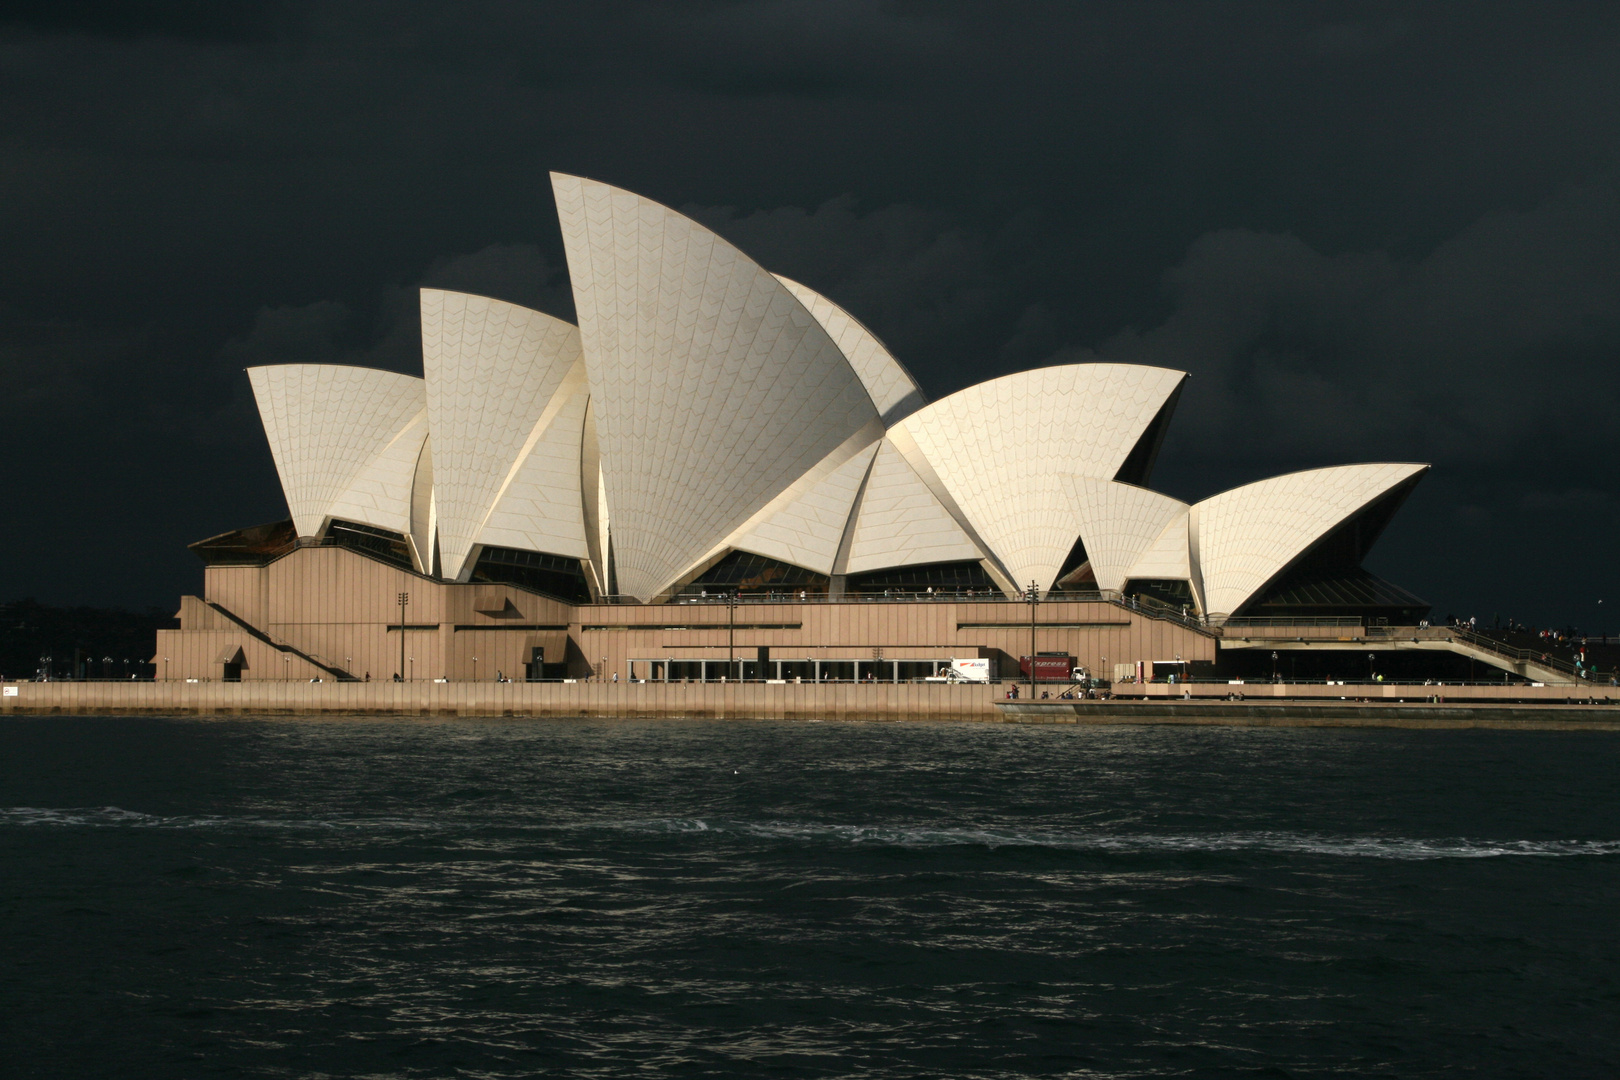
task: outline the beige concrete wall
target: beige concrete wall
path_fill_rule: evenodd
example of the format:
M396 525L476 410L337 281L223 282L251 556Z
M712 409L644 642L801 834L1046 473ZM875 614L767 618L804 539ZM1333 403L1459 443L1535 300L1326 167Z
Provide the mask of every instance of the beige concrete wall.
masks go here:
M677 719L682 718L897 721L1002 719L1006 687L962 684L788 684L436 683L182 682L109 681L4 684L17 693L0 697L0 716L41 714L184 715L222 716L237 715L374 714ZM1341 687L1253 684L1244 687L1246 705L1343 706L1351 710L1360 700L1394 707L1398 701L1425 703L1426 695L1391 685ZM1527 702L1564 707L1570 688L1471 686L1434 688L1451 705ZM1077 704L1114 706L1115 723L1120 708L1139 708L1141 722L1151 722L1189 703L1176 688L1154 683L1146 700ZM1620 690L1592 687L1605 715L1620 716ZM1213 707L1217 686L1202 685L1190 704ZM1058 707L1071 703L1051 701L1035 705Z
M781 684L441 683L175 682L112 682L15 683L17 696L0 696L0 715L41 714L195 714L199 715L345 713L441 714L550 717L777 719L802 720L958 720L995 719L994 688L978 685L920 684Z
M498 671L520 679L530 645L542 643L552 664L563 641L577 647L570 676L627 679L629 659L728 659L728 608L718 603L573 607L508 586L448 583L427 579L339 548L302 548L264 567L216 567L206 571L206 596L281 642L357 675L387 681L401 668L398 592L408 591L405 674L414 680L494 680ZM773 659L799 660L936 659L1004 653L1013 659L1030 651L1029 607L1017 602L940 602L744 603L735 608L737 655L750 660L767 647ZM1214 637L1107 603L1052 602L1038 605L1035 650L1067 652L1090 670L1112 672L1114 663L1159 660L1214 661ZM184 646L177 640L199 632L215 633L221 618L201 604L183 609L183 630L164 632L174 678L219 678L215 638ZM250 657L243 679L287 678Z
M1537 686L1521 684L1449 684L1421 685L1386 683L1352 683L1330 685L1323 683L1252 683L1115 684L1114 698L1165 701L1192 699L1223 699L1229 694L1241 694L1243 700L1278 700L1420 702L1439 697L1446 701L1540 701L1555 703L1576 700L1620 704L1620 688L1589 684L1568 684Z

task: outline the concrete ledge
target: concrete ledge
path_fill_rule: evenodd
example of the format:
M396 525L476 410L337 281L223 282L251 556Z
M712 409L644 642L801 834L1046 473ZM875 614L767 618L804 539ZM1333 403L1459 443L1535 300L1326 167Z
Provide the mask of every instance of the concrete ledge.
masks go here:
M1489 704L1485 703L1439 704L1184 701L997 701L993 703L1003 722L1029 723L1277 726L1300 727L1365 727L1608 730L1620 732L1620 705Z
M343 714L644 718L884 720L995 720L994 687L941 683L837 684L601 683L371 682L131 682L16 683L16 696L0 696L0 715L261 715Z
M1542 704L1473 702L1444 704L1289 700L1227 702L1218 700L1006 701L1002 686L931 683L871 684L349 683L247 682L61 682L15 684L15 696L0 696L0 715L298 715L503 716L549 718L852 720L907 721L940 720L1030 723L1109 724L1558 728L1620 730L1620 703L1599 705Z

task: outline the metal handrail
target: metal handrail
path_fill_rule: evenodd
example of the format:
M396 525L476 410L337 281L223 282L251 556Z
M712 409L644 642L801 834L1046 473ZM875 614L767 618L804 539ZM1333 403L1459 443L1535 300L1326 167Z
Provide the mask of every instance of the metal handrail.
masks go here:
M1362 626L1364 621L1360 616L1322 617L1288 617L1239 616L1225 618L1219 625L1223 627L1244 628L1259 626L1304 627L1339 627Z

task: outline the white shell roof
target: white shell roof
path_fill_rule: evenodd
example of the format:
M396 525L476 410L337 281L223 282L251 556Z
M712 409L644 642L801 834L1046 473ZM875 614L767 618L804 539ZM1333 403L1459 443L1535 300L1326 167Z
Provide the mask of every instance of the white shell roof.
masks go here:
M919 410L896 425L924 456L967 524L989 548L1019 587L1032 580L1043 590L1050 588L1080 531L1075 512L1058 476L1065 473L1112 480L1146 429L1186 374L1156 367L1115 364L1058 365L1014 374L969 387Z
M872 400L837 344L782 283L709 230L658 203L599 182L551 174L575 298L612 527L614 561L620 592L645 600L659 596L702 560L718 538L728 536L878 415Z
M1235 613L1303 553L1346 520L1401 483L1426 470L1428 465L1411 463L1373 463L1310 470L1267 479L1222 493L1196 504L1191 511L1192 558L1195 574L1202 578L1205 612L1216 617Z
M308 538L318 534L331 507L425 407L423 379L380 370L338 365L296 364L249 368L248 374L297 534Z
M858 375L886 425L891 425L925 405L926 399L910 374L873 333L840 306L806 286L778 274L776 278L798 299L838 345Z
M552 174L580 326L491 298L424 288L421 303L425 379L341 365L298 364L251 368L249 376L297 532L313 537L332 516L407 534L423 569L462 579L481 544L587 559L601 588L610 538L620 592L652 601L732 547L833 575L974 559L1005 588L1049 587L1079 536L1102 589L1121 589L1132 578L1186 579L1206 614L1235 613L1339 525L1428 466L1372 463L1291 474L1228 491L1193 506L1114 478L1186 376L1176 370L1120 364L1065 365L1006 375L926 405L914 379L868 330L836 304L798 283L771 275L715 234L664 206L605 184Z
M578 330L571 324L500 300L425 288L421 292L422 345L429 421L432 434L435 505L443 576L454 579L464 576L465 562L501 491L508 485L525 451L540 434L538 424L581 355Z
M428 430L426 405L392 439L332 503L326 512L330 517L356 522L404 534L411 533L411 499L414 478Z
M480 545L508 547L578 558L589 558L581 493L581 457L582 431L589 395L582 361L578 361L534 427L530 441L476 538Z
M981 559L985 556L888 438L879 446L857 508L851 545L842 572L853 574L894 567Z
M855 501L879 444L875 438L849 456L840 449L786 492L779 507L769 507L762 520L735 538L728 546L800 566L824 574L833 574L838 550Z
M1189 508L1185 508L1172 519L1153 542L1130 567L1124 577L1126 583L1133 579L1169 579L1192 580L1189 551ZM1191 582L1196 592L1197 583Z
M1059 481L1071 502L1088 559L1100 589L1121 590L1131 569L1154 544L1174 520L1185 518L1189 507L1180 501L1147 489L1119 482L1061 473ZM1184 541L1182 563L1186 562Z

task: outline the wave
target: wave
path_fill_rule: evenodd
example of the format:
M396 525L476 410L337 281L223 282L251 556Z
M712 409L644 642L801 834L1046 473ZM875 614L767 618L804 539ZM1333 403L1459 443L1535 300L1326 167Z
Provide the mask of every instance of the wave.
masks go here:
M1194 833L1011 830L993 828L854 825L783 821L756 822L688 817L558 823L476 820L435 820L388 817L287 818L258 816L154 815L112 806L79 808L0 807L0 827L52 827L184 829L260 829L284 831L328 831L423 832L457 830L544 832L610 832L650 835L710 834L776 842L811 843L865 847L1018 849L1029 848L1107 855L1254 853L1407 860L1605 856L1620 855L1620 840L1520 840L1455 837L1347 836L1267 830Z
M430 831L447 827L448 823L413 819L368 817L307 819L254 816L192 815L154 815L112 806L74 808L0 807L0 827L15 826L121 827L127 828L182 829L262 828L289 830L319 830L364 829Z
M1620 855L1620 840L1519 840L1374 836L1344 836L1268 831L1180 834L1022 831L975 828L939 828L770 822L760 823L689 818L668 818L618 823L609 827L627 831L671 834L718 833L770 840L825 842L855 845L917 847L1041 848L1098 854L1271 853L1414 860L1452 858L1609 856Z

